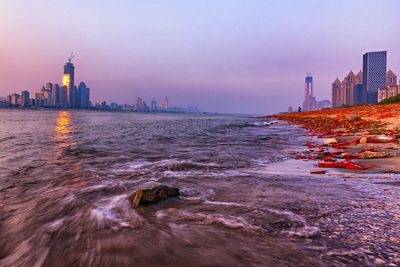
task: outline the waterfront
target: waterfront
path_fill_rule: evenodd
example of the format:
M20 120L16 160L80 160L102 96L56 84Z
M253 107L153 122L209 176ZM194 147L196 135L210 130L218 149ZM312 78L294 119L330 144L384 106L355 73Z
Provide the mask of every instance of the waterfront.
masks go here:
M303 130L283 122L269 124L269 120L260 120L250 116L146 114L69 111L0 110L0 265L5 266L80 266L180 265L237 266L249 265L270 266L362 266L399 263L399 237L396 228L400 215L398 187L370 175L343 179L343 175L333 176L311 176L301 162L293 163L288 152L301 149L306 139ZM132 209L128 198L140 187L150 186L158 183L179 187L182 192L180 198L153 206ZM397 176L393 175L388 181L396 182Z

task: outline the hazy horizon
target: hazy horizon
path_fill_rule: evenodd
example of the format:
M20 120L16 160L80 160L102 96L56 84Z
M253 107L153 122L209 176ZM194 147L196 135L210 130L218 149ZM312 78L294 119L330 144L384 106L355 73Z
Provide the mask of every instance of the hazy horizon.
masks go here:
M264 114L285 111L289 105L296 107L303 101L304 80L307 72L311 72L314 80L314 93L318 100L331 99L331 84L338 76L341 81L351 69L356 73L362 68L362 55L369 51L388 51L388 68L400 76L400 30L398 26L400 1L337 1L333 2L307 1L298 2L284 1L173 1L79 1L73 0L66 2L46 1L7 1L0 2L0 47L2 54L0 62L0 97L27 89L32 93L37 92L46 82L61 83L63 67L72 51L77 56L72 60L76 68L75 84L84 81L91 90L91 101L96 102L104 100L121 104L136 102L136 97L141 96L148 104L153 98L160 103L167 95L172 106L197 106L204 111L230 113L253 113Z

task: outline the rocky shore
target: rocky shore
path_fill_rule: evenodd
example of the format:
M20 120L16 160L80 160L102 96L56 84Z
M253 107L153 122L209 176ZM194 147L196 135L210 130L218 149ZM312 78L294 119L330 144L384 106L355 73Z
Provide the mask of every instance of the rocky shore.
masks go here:
M263 118L272 118L286 121L289 123L296 124L308 131L309 141L304 144L305 148L303 152L289 152L294 158L305 161L316 161L317 169L311 172L317 174L324 174L328 168L339 168L345 171L369 173L400 173L400 142L400 104L391 104L389 105L378 105L326 110L269 116Z

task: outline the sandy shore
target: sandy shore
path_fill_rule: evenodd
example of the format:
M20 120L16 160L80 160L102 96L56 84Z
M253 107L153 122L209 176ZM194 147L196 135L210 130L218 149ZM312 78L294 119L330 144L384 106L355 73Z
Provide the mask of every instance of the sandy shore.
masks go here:
M392 104L388 105L377 105L306 112L276 115L263 118L272 118L286 121L290 123L296 124L305 129L308 130L310 141L304 144L305 148L303 152L292 153L293 157L305 161L315 161L318 167L316 170L329 170L328 166L332 168L337 168L345 172L370 173L400 173L400 104ZM335 139L331 144L325 145L323 143L329 139ZM377 158L362 159L367 156L381 156Z

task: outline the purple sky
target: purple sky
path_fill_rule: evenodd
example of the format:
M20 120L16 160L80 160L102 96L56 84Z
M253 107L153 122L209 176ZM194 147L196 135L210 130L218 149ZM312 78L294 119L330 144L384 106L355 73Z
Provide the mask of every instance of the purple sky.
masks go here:
M259 113L264 114L287 110L288 105L299 106L303 99L305 72L313 73L315 94L318 99L330 99L331 91L330 86L336 77L342 79L351 70L358 72L362 67L362 54L368 51L388 50L388 67L400 75L400 1L394 0L370 1L281 1L244 0L130 1L43 1L1 0L0 8L0 96L25 90L35 93L47 81L61 83L63 66L72 51L77 55L73 61L76 67L76 82L84 81L91 89L91 100L124 103L134 103L139 95L148 103L153 99L161 102L166 95L170 100L170 104L178 106L196 105L205 111L240 113Z

